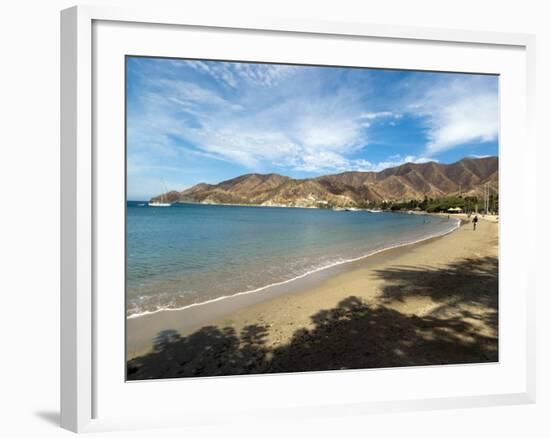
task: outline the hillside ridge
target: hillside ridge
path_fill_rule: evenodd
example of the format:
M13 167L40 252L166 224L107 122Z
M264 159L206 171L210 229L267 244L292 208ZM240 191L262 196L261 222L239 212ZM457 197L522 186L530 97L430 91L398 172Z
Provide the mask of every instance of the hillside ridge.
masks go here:
M216 204L235 204L277 206L312 207L332 206L345 207L386 202L400 202L457 195L475 197L483 196L484 184L488 182L493 190L498 190L498 157L485 157L483 158L466 158L451 164L442 164L432 161L424 163L406 163L377 172L350 171L334 174L302 179L296 179L273 173L266 174L252 173L246 174L215 184L200 183L180 192L172 191L162 195L163 199L170 202ZM161 199L160 195L151 200Z

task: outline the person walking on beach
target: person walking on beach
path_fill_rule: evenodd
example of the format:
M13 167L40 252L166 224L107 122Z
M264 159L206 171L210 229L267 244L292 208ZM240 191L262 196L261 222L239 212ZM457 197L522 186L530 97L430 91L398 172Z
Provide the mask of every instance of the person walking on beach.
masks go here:
M476 225L477 227L478 218L476 214L473 219L473 228L474 232L476 229Z

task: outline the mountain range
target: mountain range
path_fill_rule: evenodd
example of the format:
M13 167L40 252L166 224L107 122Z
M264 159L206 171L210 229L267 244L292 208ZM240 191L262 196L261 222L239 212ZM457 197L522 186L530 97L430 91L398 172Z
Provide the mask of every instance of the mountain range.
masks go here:
M486 157L484 158L466 158L451 164L441 164L436 162L416 163L407 163L377 172L352 171L304 179L295 179L274 173L268 174L250 173L215 184L201 183L180 192L173 191L154 197L152 201L163 199L170 202L217 204L246 204L271 206L318 207L326 205L345 207L384 202L399 202L429 198L439 198L451 195L474 196L482 197L485 183L489 183L492 190L498 190L498 157Z

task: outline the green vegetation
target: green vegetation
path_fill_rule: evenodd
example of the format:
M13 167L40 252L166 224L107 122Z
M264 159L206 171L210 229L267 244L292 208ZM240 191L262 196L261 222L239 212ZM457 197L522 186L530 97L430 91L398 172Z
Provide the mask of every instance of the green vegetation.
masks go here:
M384 210L399 211L406 211L410 210L425 211L431 213L446 212L451 208L460 208L466 213L478 211L483 213L484 204L483 200L475 197L449 196L435 199L426 197L422 200L413 199L408 201L395 202L389 201L385 201L377 203L369 203L367 208L379 208ZM498 214L499 199L497 195L490 195L489 200L489 213ZM362 204L358 206L365 208Z
M371 201L365 201L354 204L350 203L345 205L335 204L328 202L319 202L316 204L317 208L324 209L342 208L353 207L363 209L379 209L387 211L421 211L429 213L446 213L450 209L460 208L465 213L470 213L477 212L481 214L484 213L484 199L476 197L466 196L458 196L454 195L440 198L428 198L426 195L423 200L413 199L406 201L383 201L379 202ZM488 209L490 214L498 214L499 201L498 196L491 194L489 198L488 203Z
M465 198L454 196L450 197L447 197L431 201L427 204L426 211L431 212L445 212L451 208L460 208L465 211L466 203Z

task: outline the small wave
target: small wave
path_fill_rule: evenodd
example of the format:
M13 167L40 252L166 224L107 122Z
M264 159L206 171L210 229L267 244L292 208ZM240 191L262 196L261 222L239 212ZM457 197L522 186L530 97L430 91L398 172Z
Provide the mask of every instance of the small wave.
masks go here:
M238 292L230 295L226 295L200 302L178 307L167 307L169 306L158 307L154 310L147 310L129 315L127 315L127 319L131 319L166 311L178 311L209 304L221 301L230 298L246 295L263 291L270 288L287 284L324 270L345 264L355 262L385 251L415 244L437 237L441 237L451 233L460 227L460 220L452 218L455 222L453 227L440 233L434 233L412 241L400 242L394 245L375 250L357 257L336 261L313 269L290 279L273 283L254 289Z

